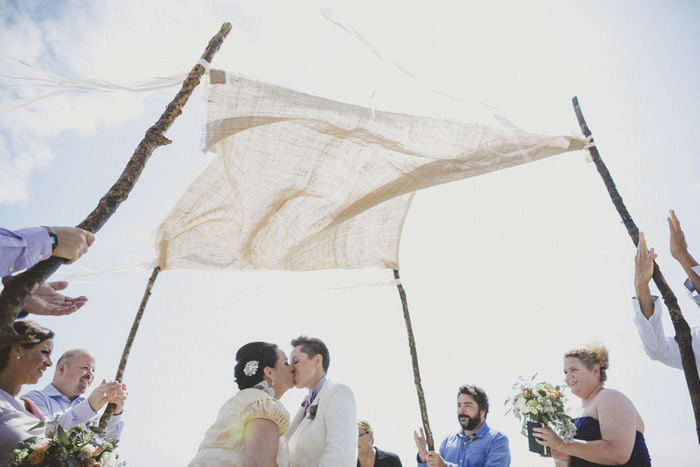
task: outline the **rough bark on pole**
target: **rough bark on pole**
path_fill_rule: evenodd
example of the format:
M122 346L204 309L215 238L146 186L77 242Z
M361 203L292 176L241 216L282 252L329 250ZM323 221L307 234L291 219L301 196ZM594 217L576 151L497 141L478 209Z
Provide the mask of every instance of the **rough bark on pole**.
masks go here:
M160 271L160 267L155 267L150 277L140 305L131 328L129 335L125 344L115 379L122 383L124 373L128 358L146 306L150 297L153 285ZM109 403L100 420L99 427L106 429L115 407L115 403Z
M405 292L400 280L399 271L395 269L393 271L395 280L398 280L397 286L402 304L408 339L413 368L414 378L419 404L423 426L429 451L434 451L434 442L431 429L430 429L426 403L421 380L415 341Z
M155 149L170 142L164 135L173 123L176 117L180 115L184 106L206 70L203 65L197 64L191 70L175 98L170 102L157 122L147 130L146 135L138 146L118 180L102 198L95 209L77 226L91 232L96 233L103 226L129 194L142 172L146 163ZM16 317L32 293L62 265L65 260L52 257L36 264L23 273L11 278L5 286L0 296L0 347L24 341L14 331L12 325ZM217 34L211 39L201 58L209 63L218 50L231 29L231 23L224 23Z
M675 296L665 280L658 266L654 261L654 268L653 279L669 311L675 331L675 338L680 350L683 369L689 392L696 422L696 432L700 443L700 379L697 368L695 356L692 347L692 338L689 326L682 314ZM599 154L597 147L594 145L588 149L592 159L626 228L635 245L638 246L639 236L639 231L626 208L610 174ZM581 111L577 97L573 97L572 101L578 121L584 135L593 142L591 132L586 123Z

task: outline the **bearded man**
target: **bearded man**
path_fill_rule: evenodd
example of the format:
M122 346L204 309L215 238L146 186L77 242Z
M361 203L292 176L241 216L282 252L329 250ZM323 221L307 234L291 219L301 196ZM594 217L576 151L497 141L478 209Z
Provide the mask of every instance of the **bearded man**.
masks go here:
M506 467L510 465L509 439L502 433L489 427L485 420L489 409L488 397L481 387L470 385L466 385L459 388L457 403L457 416L462 429L455 434L448 436L442 443L438 452L432 451L428 452L426 440L422 428L414 433L415 442L419 452L417 458L418 466L455 467Z

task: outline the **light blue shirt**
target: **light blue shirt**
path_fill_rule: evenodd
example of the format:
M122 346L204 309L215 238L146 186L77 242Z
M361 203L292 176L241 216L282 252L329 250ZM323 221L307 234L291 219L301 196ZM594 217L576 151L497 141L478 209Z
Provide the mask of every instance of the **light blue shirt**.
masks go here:
M503 434L489 427L485 421L476 432L476 438L472 441L470 436L465 436L462 430L446 438L442 443L438 451L448 467L509 467L511 458L508 438ZM427 466L427 463L418 462L418 466L422 467Z
M80 396L71 402L68 398L59 392L52 384L48 384L43 390L33 390L21 397L31 400L39 409L48 422L58 416L58 424L67 430L72 427L80 424L84 424L98 415L91 407L88 400ZM108 434L112 434L119 439L123 425L120 414L112 416L106 430Z

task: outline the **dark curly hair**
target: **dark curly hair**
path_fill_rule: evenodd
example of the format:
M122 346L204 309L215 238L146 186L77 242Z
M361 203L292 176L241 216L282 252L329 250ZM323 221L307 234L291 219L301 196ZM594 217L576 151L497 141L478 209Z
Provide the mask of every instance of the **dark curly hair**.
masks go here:
M457 397L461 394L465 394L473 398L477 404L480 410L485 410L484 419L487 415L489 410L489 401L487 396L484 390L478 386L472 385L464 385L459 388Z

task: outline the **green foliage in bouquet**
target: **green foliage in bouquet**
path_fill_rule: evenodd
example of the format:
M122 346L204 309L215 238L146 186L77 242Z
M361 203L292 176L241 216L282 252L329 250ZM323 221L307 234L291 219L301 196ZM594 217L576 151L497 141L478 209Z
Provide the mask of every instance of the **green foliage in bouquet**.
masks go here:
M80 467L119 467L127 464L118 462L116 450L118 439L106 435L105 431L97 426L89 425L78 425L71 428L67 431L55 422L48 425L50 426L56 424L54 428L47 430L47 437L32 437L18 443L12 453L7 465L9 467L37 466L42 467L57 466ZM35 427L45 427L42 422Z
M527 437L527 420L545 424L553 430L566 442L572 442L576 433L576 428L571 419L565 412L566 396L562 393L566 386L555 386L549 383L543 382L537 384L533 382L537 375L536 373L528 382L521 377L513 387L515 394L506 400L506 404L510 404L514 414L522 423L522 434Z

